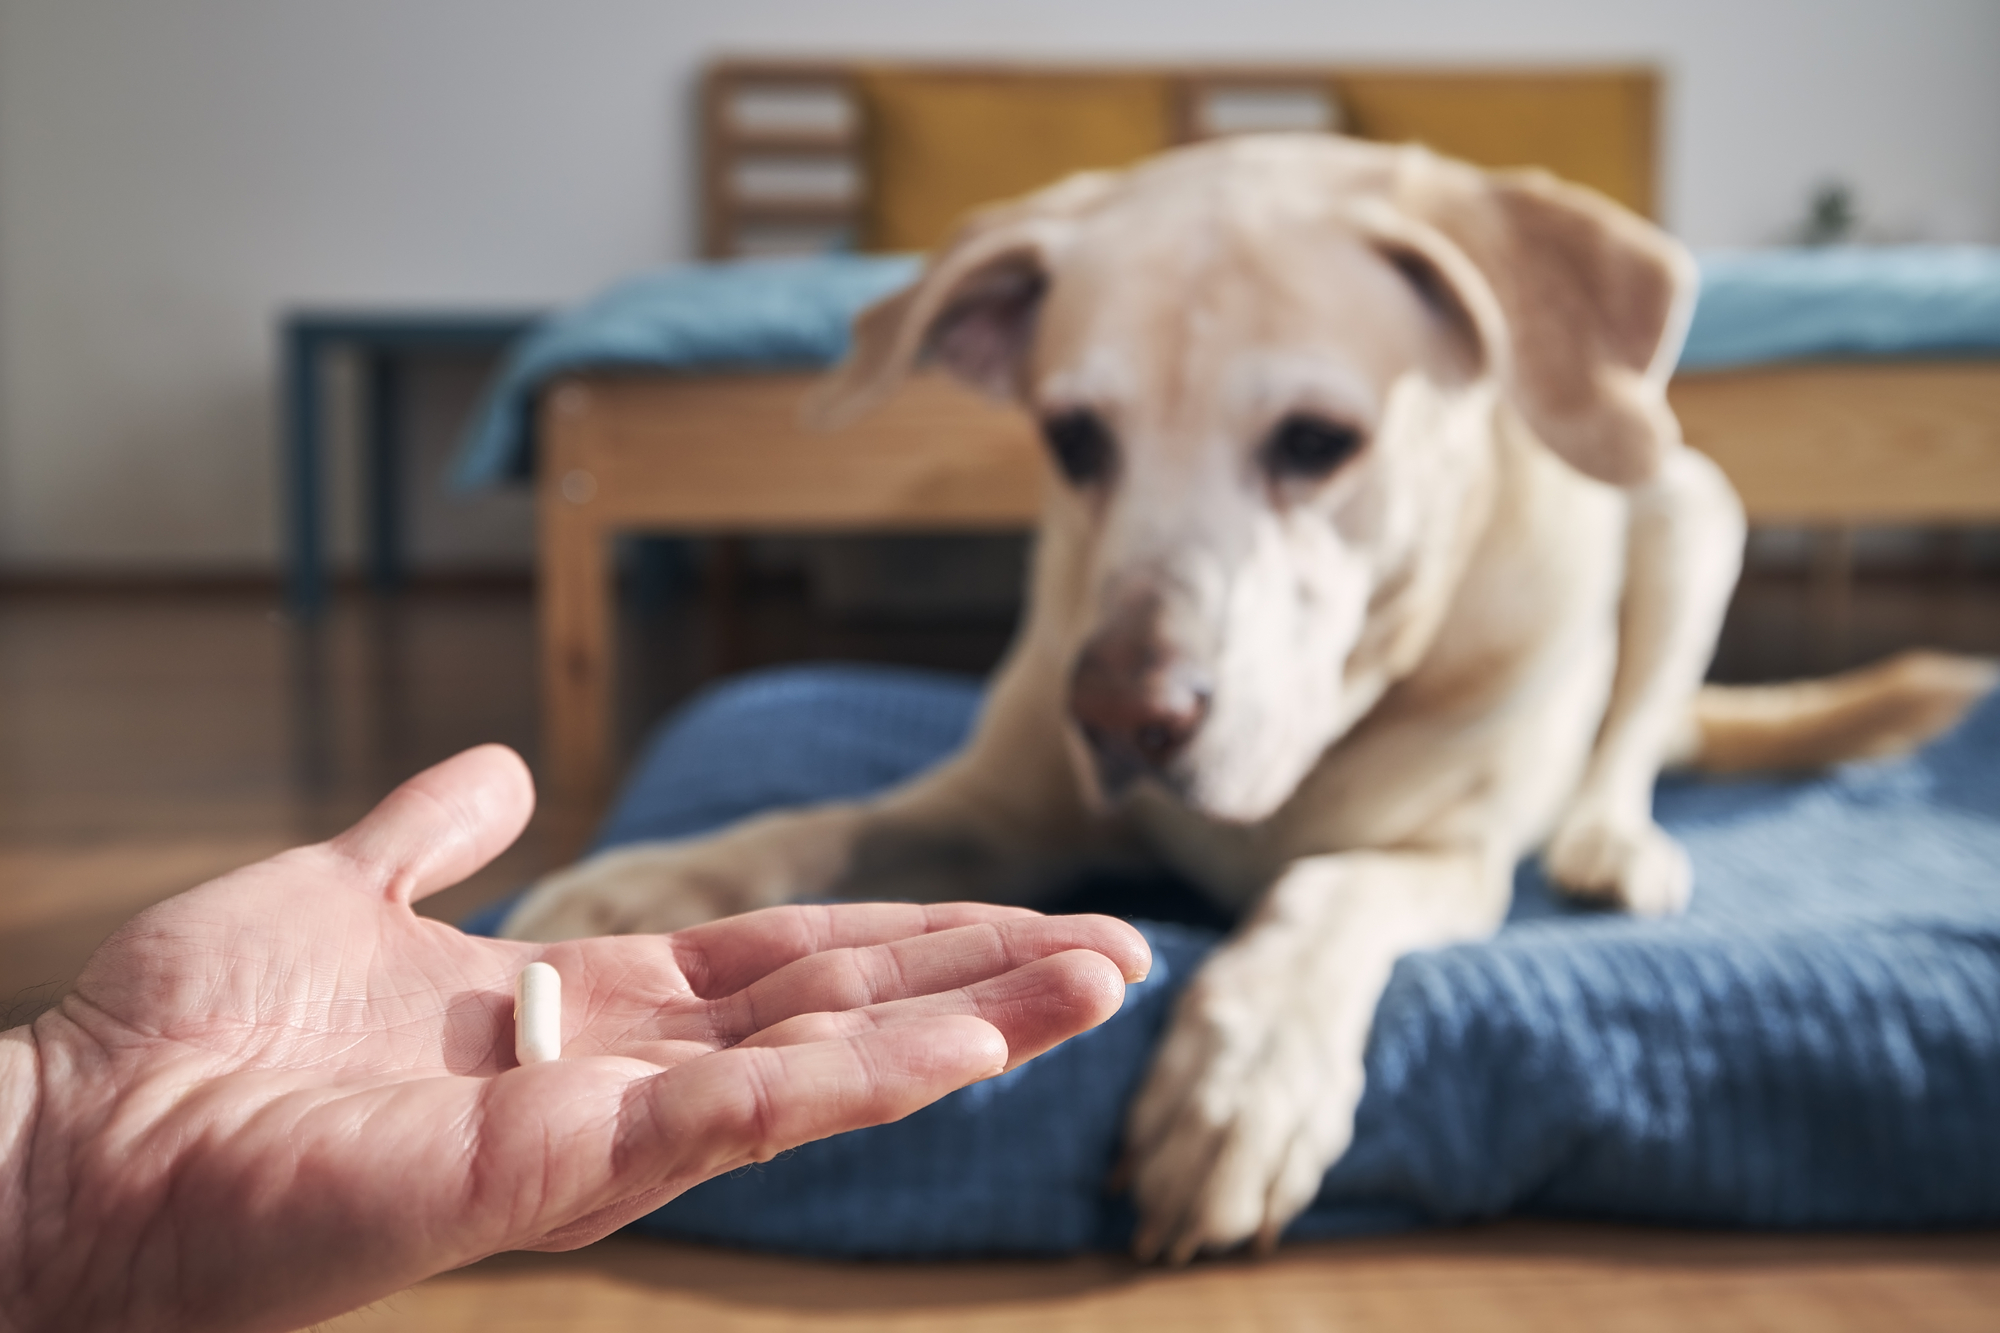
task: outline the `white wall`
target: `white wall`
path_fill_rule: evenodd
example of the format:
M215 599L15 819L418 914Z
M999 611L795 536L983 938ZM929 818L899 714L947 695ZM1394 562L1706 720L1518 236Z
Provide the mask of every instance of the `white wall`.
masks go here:
M1762 242L1794 220L1812 183L1835 175L1854 184L1866 213L1901 234L2000 240L2000 5L1988 0L1515 0L1202 0L844 0L747 0L700 4L642 0L0 0L0 567L26 569L235 569L267 566L275 550L271 332L276 311L293 302L551 302L572 298L624 271L691 250L689 90L700 61L717 52L1385 61L1656 60L1671 72L1666 191L1669 222L1696 245ZM460 543L473 555L518 541L518 512Z

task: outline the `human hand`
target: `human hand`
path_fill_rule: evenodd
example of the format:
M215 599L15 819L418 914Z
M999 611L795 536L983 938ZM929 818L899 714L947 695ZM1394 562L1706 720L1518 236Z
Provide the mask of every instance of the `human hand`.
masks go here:
M1119 922L976 905L780 907L676 933L534 944L476 938L413 913L410 903L470 875L516 837L533 803L526 769L509 750L484 746L412 778L345 835L232 873L147 910L104 943L63 1002L29 1027L0 1034L0 1295L0 1321L24 1328L293 1329L502 1249L578 1247L704 1179L816 1138L898 1118L965 1084L995 1074L1108 1017L1151 960L1139 935ZM564 980L564 1058L517 1068L511 1014L514 979L535 958L552 963Z

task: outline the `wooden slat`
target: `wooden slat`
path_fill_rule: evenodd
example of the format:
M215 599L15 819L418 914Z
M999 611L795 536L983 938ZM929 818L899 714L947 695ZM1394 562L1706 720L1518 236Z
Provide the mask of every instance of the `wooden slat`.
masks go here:
M1043 471L1034 431L1025 417L941 378L921 377L866 421L834 434L807 429L798 422L799 403L816 378L811 375L736 374L693 377L598 377L569 384L556 396L567 404L562 427L568 439L587 441L568 465L594 475L594 495L577 508L602 528L754 532L872 530L991 530L1027 527L1039 510Z
M1675 379L1668 394L1689 442L1715 457L1741 493L1753 521L1769 523L1947 523L2000 521L2000 361L1825 363L1686 374Z
M857 66L853 61L764 59L760 58L723 58L708 67L712 76L728 79L741 86L772 85L838 85L849 79Z
M719 136L729 150L744 154L818 154L844 156L856 151L858 136L849 131L772 130L750 129L725 126L719 132Z
M783 198L766 198L731 194L727 209L740 225L766 221L844 222L856 218L859 207L858 202L851 198L814 198L802 196Z

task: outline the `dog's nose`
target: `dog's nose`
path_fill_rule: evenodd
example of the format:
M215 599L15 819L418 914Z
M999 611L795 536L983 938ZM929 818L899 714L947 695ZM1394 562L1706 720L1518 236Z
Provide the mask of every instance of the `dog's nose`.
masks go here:
M1180 755L1198 732L1208 712L1211 691L1205 679L1187 664L1161 660L1155 653L1133 654L1117 645L1093 644L1080 656L1071 681L1070 712L1091 747L1107 787L1117 789L1144 772L1159 772Z

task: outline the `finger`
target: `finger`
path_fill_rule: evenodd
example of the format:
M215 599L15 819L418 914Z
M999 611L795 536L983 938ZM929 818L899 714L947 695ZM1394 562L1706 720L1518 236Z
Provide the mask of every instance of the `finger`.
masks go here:
M707 999L730 994L797 959L831 949L862 947L982 922L1039 916L1028 909L976 903L916 904L888 903L844 903L775 907L731 917L674 933L669 939L682 972L696 994Z
M1130 925L1105 916L1026 916L965 926L862 948L834 949L800 958L729 997L713 1002L709 1013L714 1039L730 1045L797 1014L851 1009L953 990L1000 975L1042 958L1072 950L1090 950L1108 959L1123 977L1143 976L1151 958L1143 939Z
M697 1057L660 1074L630 1079L626 1060L565 1060L524 1067L489 1081L481 1154L499 1168L487 1191L518 1219L508 1235L488 1237L484 1248L571 1248L638 1216L707 1178L819 1138L900 1118L971 1082L989 1077L1006 1067L1007 1045L999 1030L975 1017L944 1015L814 1043L770 1048L741 1047Z
M1004 1041L993 1027L966 1016L943 1016L840 1038L778 1048L738 1048L703 1056L627 1087L621 1111L607 1118L602 1102L574 1091L540 1100L545 1115L512 1115L507 1129L523 1140L507 1160L537 1158L526 1137L539 1134L541 1162L535 1176L542 1190L528 1234L508 1239L508 1248L565 1249L588 1242L642 1215L703 1180L813 1140L902 1118L956 1089L999 1072L1006 1059ZM551 1082L559 1073L549 1064L521 1072ZM604 1141L607 1122L616 1125L614 1141Z
M993 1026L970 1016L946 1015L861 1033L847 1038L794 1046L732 1049L691 1061L650 1081L645 1104L648 1114L634 1123L621 1147L624 1160L684 1180L682 1188L750 1162L766 1161L785 1149L834 1134L899 1119L956 1089L1001 1072L1009 1055L1003 1036Z
M368 888L404 905L457 883L487 864L518 837L534 807L533 785L524 762L513 751L501 745L484 745L461 753L405 781L358 823L331 841L329 847L361 868Z
M759 1031L738 1044L742 1047L783 1046L847 1038L904 1024L949 1015L971 1015L992 1024L1007 1042L1009 1070L1117 1013L1126 985L1114 962L1096 951L1079 949L1036 960L995 977L954 990L843 1011L800 1014Z

